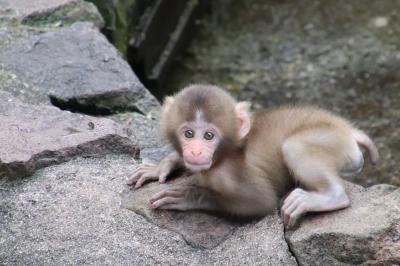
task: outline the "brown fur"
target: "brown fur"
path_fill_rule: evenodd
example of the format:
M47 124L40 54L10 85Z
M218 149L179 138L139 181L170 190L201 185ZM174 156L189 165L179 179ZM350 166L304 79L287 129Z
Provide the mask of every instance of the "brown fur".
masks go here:
M296 182L287 166L282 153L282 146L285 140L300 133L317 128L326 128L342 131L346 134L351 134L351 125L346 121L326 111L313 107L294 107L286 106L269 110L262 110L254 113L252 128L243 149L239 149L237 153L226 153L222 166L217 166L207 172L201 173L201 178L207 180L205 185L224 196L224 207L228 212L243 215L262 215L272 211L277 207L278 198L282 196L292 188ZM340 145L341 141L337 140L330 148L330 159L339 159L331 163L338 169L344 165L343 159L345 147ZM327 149L309 147L315 157L326 156Z
M166 137L174 146L177 152L182 153L176 131L183 123L194 120L197 110L203 111L205 121L216 125L222 133L222 140L214 153L213 164L209 169L196 173L196 183L177 188L182 194L181 199L168 196L180 194L173 189L156 195L152 200L159 207L184 210L191 209L200 209L217 210L241 216L259 216L272 212L278 205L278 200L297 184L305 188L293 191L286 199L282 209L291 224L303 213L310 211L327 211L346 207L349 203L341 184L340 176L342 171L359 172L362 155L357 144L366 145L374 163L378 157L376 147L366 134L355 128L346 120L324 110L310 106L288 106L258 111L249 116L246 105L237 102L227 93L216 86L192 85L179 92L173 99L167 99L163 108L163 127ZM251 121L250 132L242 140L238 132L241 128L240 122ZM133 184L143 173L151 177L147 168L134 175ZM178 156L173 156L174 161L167 159L167 165L179 164ZM169 170L162 170L163 178ZM165 204L166 200L171 205Z
M165 136L178 152L180 152L180 147L176 137L176 130L183 122L193 120L197 110L203 110L206 121L215 124L223 133L224 142L220 150L224 151L230 147L234 147L238 143L237 134L236 119L234 110L236 102L231 95L215 86L197 85L193 85L188 87L187 87L174 96L174 101L163 106L163 112L168 113L162 121Z

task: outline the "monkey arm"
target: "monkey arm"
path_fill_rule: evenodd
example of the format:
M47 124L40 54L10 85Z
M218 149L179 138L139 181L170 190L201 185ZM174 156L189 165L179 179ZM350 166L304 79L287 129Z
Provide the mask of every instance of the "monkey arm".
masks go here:
M148 164L143 164L137 167L127 180L127 185L135 185L135 189L141 187L145 182L158 179L160 183L165 183L167 176L174 170L184 165L182 159L178 153L174 151L165 157L158 165Z

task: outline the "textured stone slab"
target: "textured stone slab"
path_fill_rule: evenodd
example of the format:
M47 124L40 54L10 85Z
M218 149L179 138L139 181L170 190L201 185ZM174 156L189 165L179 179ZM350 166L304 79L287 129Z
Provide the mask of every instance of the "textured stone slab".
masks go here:
M289 252L283 237L282 225L276 216L271 215L258 222L254 222L238 227L224 242L212 249L197 248L189 245L176 233L146 221L142 216L120 207L120 192L127 188L123 181L136 166L131 156L109 155L101 158L78 158L65 163L48 167L37 172L31 178L21 179L10 182L0 183L0 260L2 265L203 265L296 265Z
M130 66L122 59L118 52L92 24L80 22L68 27L55 31L36 34L26 38L19 38L6 49L0 52L0 69L9 76L13 76L27 84L22 91L4 88L19 97L21 96L27 99L29 94L35 99L46 99L50 96L53 103L61 108L78 110L82 112L108 113L118 110L138 110L144 113L159 107L159 104L153 95L148 92L131 70ZM39 98L38 94L44 96Z
M192 261L188 264L201 265L296 265L295 259L291 255L289 251L283 235L283 226L277 214L267 216L261 220L255 221L236 221L216 216L205 212L193 211L184 212L160 210L153 210L149 208L149 198L155 193L159 191L163 188L177 182L182 182L183 178L192 178L190 177L180 177L177 179L171 180L164 184L154 183L150 183L139 189L135 190L124 191L122 194L121 206L131 210L143 216L149 221L163 228L179 233L190 246L210 250L211 261L208 256L201 260L197 261Z
M56 24L61 25L65 23L70 23L78 21L89 21L95 23L99 28L103 27L104 23L103 19L94 4L81 0L0 0L0 21L16 21L24 24L35 25L40 24L38 25Z
M57 108L48 106L36 106L23 103L4 92L0 92L0 176L16 177L29 175L39 168L66 161L77 155L101 155L109 153L125 153L138 155L138 149L135 142L125 136L119 126L111 120L71 113L67 111L61 111Z
M351 207L340 211L317 215L306 218L298 229L287 234L287 238L292 250L301 265L396 265L400 264L400 188L387 185L378 185L365 189L359 186L347 184L351 199Z

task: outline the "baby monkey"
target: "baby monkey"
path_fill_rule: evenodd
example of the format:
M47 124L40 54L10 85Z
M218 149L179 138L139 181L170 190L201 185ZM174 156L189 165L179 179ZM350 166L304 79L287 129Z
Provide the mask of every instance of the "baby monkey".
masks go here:
M364 160L359 145L365 147L373 164L377 163L379 155L376 146L366 134L355 128L347 121L326 111L313 107L281 107L257 111L251 114L248 102L238 102L230 95L219 87L206 85L192 85L185 88L173 97L167 97L164 103L162 113L162 128L167 139L173 146L175 151L166 157L157 165L140 165L128 179L127 184L140 188L144 182L157 179L163 184L167 177L175 168L183 167L192 172L195 178L185 183L170 187L154 195L150 200L151 207L161 209L188 210L197 209L222 212L244 217L262 216L272 212L278 207L279 199L291 191L284 200L281 208L284 224L289 227L293 226L301 215L307 212L329 211L345 208L350 204L340 177L357 174L363 167Z

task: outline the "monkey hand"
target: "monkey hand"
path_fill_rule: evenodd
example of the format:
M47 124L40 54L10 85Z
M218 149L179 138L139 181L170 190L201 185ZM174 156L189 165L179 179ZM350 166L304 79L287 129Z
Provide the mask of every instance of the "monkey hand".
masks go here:
M150 204L151 208L156 209L168 209L185 211L191 208L191 201L187 200L188 191L186 186L182 185L176 185L165 189L155 194L150 200Z
M127 180L127 185L133 186L133 185L137 188L141 187L145 182L158 179L160 183L165 183L167 176L180 164L181 160L180 156L174 152L164 158L158 165L150 164L143 164L137 167Z
M161 175L163 173L159 166L157 165L145 164L143 164L138 166L127 180L127 185L134 186L137 188L141 187L146 181L155 180L160 179L160 183L161 181L160 175L162 177L164 175ZM165 179L165 177L163 177L163 183Z
M178 180L171 184L167 184L165 189L155 194L150 200L150 204L151 208L156 209L165 209L185 211L190 210L217 210L217 205L215 201L215 194L211 191L205 187L199 186L198 182L198 178L194 175L186 178L181 178L178 182Z
M127 180L127 185L133 186L134 184L135 188L137 188L141 187L144 183L152 180L156 180L158 179L160 183L165 183L166 178L167 176L172 170L171 165L167 164L160 163L159 165L145 164L143 164L137 167L132 174Z

